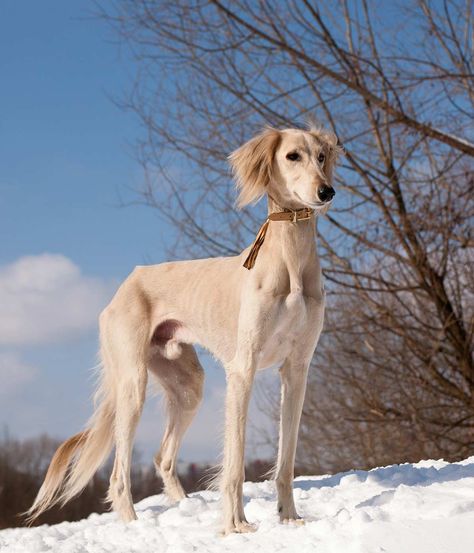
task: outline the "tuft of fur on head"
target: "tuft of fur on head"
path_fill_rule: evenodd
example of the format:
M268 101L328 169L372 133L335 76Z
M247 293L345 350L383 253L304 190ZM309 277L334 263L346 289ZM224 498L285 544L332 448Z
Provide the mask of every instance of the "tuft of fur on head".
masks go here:
M314 137L325 145L327 160L327 164L325 172L331 183L334 168L340 156L344 154L344 149L337 136L334 132L326 129L314 119L309 119L307 125L307 132L310 132Z
M281 132L275 128L267 127L263 131L236 150L228 157L234 174L239 195L237 201L238 209L247 205L256 203L264 194L273 176L273 163L276 151L281 141Z
M344 153L344 149L337 136L334 132L326 129L315 120L308 120L307 130L320 141L326 145L327 151L326 153L329 155L329 160L332 164L331 169L332 170L340 155Z

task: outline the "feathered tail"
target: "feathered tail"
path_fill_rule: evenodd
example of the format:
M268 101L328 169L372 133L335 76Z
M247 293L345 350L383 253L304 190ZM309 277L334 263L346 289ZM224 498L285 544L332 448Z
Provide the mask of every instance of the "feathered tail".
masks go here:
M113 388L105 385L103 378L96 395L98 405L86 429L63 442L53 456L44 481L31 508L25 514L29 523L31 522L47 509L58 503L63 505L81 492L96 472L108 458L113 445L113 429L115 414L115 399L112 392Z

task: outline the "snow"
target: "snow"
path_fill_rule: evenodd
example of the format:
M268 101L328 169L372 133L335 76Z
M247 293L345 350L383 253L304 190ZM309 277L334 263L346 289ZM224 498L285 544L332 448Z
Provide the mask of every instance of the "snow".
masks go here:
M424 461L414 464L393 465L368 471L352 471L329 476L298 477L295 482L295 501L300 514L306 519L306 525L280 524L277 518L275 484L270 481L244 484L245 510L249 521L259 526L254 534L220 536L221 513L218 493L211 491L198 492L173 505L162 495L151 496L137 504L138 520L126 525L121 523L113 513L93 514L83 521L33 528L6 529L0 532L0 552L5 553L30 553L54 551L60 553L139 553L243 552L258 553L288 551L303 553L465 553L474 551L474 456L453 465L443 461Z

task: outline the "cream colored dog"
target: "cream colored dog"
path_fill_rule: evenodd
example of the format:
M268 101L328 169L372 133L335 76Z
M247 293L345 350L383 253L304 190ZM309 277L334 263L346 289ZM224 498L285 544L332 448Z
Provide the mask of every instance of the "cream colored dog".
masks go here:
M121 286L110 304L100 316L100 333L102 369L95 413L86 430L65 441L54 455L44 482L29 513L31 520L57 502L64 503L79 493L106 459L115 444L115 460L110 482L109 501L125 522L136 518L130 490L130 470L133 439L144 401L148 371L159 380L167 398L168 424L155 464L163 480L166 493L175 501L186 496L176 474L176 459L180 443L201 402L204 373L192 344L204 346L225 366L227 380L226 412L223 465L220 484L223 498L224 533L255 530L246 520L243 507L244 451L247 412L255 370L279 364L282 384L279 450L276 471L279 516L282 521L298 520L292 490L297 435L305 392L308 368L322 328L325 297L315 239L315 214L328 206L333 196L332 173L339 149L335 135L320 129L301 130L268 128L234 152L230 158L239 191L239 207L255 202L267 193L269 217L265 242L258 252L266 232L254 247L235 257L193 260L137 267ZM255 266L249 270L242 265L251 250Z

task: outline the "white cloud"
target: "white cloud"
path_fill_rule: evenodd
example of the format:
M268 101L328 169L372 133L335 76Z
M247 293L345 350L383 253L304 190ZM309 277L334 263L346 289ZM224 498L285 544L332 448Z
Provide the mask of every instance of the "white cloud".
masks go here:
M98 315L112 295L114 285L101 279L82 275L78 266L65 256L52 254L43 254L22 257L13 263L0 267L0 345L17 346L55 342L77 336L96 325Z
M38 372L36 368L22 361L16 353L4 352L0 352L0 396L10 394L20 387L34 379Z

